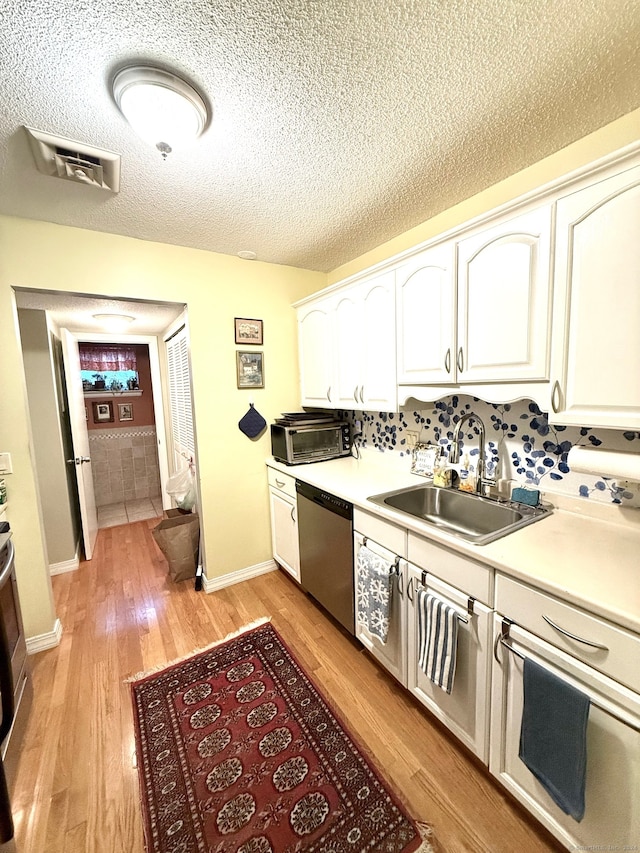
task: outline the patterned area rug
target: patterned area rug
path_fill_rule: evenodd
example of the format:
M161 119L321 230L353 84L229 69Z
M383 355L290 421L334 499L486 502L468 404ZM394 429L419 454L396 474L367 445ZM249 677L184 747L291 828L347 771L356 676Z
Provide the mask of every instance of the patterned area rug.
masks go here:
M136 740L147 851L157 853L299 853L306 850L321 853L426 853L431 850L428 827L412 821L349 736L270 623L265 623L181 662L132 682Z

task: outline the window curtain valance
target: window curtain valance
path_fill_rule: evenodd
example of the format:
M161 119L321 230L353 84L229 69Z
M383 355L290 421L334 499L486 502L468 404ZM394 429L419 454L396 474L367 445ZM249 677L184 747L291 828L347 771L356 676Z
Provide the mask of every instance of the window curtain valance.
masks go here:
M137 371L136 351L132 348L120 345L92 345L80 344L79 349L81 370L102 371L117 371L130 370Z

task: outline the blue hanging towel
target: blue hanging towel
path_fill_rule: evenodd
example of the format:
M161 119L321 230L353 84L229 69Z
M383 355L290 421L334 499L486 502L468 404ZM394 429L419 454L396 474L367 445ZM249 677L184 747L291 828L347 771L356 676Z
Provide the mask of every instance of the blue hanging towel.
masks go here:
M255 438L261 434L267 425L266 420L256 410L251 402L249 409L239 422L238 426L241 431L251 439Z
M560 809L578 822L583 819L585 808L585 790L587 751L586 744L586 734L590 702L587 696L530 659L524 658L524 700L519 749L519 757L540 782Z

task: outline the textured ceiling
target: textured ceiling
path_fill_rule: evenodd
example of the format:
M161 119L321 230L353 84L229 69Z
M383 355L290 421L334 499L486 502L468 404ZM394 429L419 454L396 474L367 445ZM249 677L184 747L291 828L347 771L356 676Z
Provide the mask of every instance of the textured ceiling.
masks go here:
M640 106L640 5L637 0L216 0L112 0L108 3L78 0L4 0L0 6L0 212L231 254L252 249L261 260L328 271L628 112ZM134 135L111 100L109 82L118 67L138 60L156 62L193 80L214 109L211 126L190 151L171 154L166 163ZM118 196L37 173L23 124L122 154L121 192Z

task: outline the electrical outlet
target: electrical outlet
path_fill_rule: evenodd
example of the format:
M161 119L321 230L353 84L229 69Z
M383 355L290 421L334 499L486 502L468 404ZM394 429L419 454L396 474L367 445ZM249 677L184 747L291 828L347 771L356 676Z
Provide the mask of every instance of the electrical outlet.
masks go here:
M407 445L411 448L415 447L418 442L419 438L419 431L406 430L404 434L406 435Z
M13 473L11 455L9 452L0 452L0 474L9 474Z

